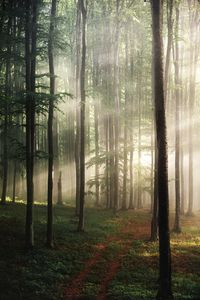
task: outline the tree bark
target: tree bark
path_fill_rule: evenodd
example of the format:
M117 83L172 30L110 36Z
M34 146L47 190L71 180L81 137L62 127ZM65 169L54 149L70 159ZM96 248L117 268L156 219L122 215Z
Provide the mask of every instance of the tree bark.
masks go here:
M13 189L12 198L12 202L15 203L16 195L16 182L17 168L17 163L15 159L14 163L13 176Z
M62 200L62 173L60 170L57 184L57 189L58 193L57 196L58 202L56 203L62 205L63 201Z
M177 234L181 232L180 221L180 77L179 62L180 64L179 55L179 49L178 40L177 40L179 36L179 9L177 6L176 11L176 31L175 29L176 37L174 51L174 56L175 78L175 100L176 98L175 105L175 209L175 217L174 230Z
M157 143L157 139L155 139L155 147L154 164L154 185L153 202L153 207L151 225L151 241L156 241L158 237L158 154Z
M95 183L96 201L96 205L97 207L100 206L100 201L99 186L100 188L99 179L99 166L98 162L99 150L99 124L98 107L98 103L95 103L94 106L94 118L95 136L95 155L96 159L95 170Z
M78 1L77 6L76 28L76 126L75 147L75 158L76 178L76 214L78 217L80 210L80 65L81 47L80 42L81 44L80 38L81 40L81 12L80 1Z
M199 35L199 27L198 16L199 12L197 8L195 10L193 6L197 2L188 1L189 11L190 33L189 31L190 45L190 60L189 83L189 198L187 214L188 216L192 216L193 214L193 189L194 191L193 182L193 163L194 165L193 156L193 130L194 124L193 119L194 107L196 95L196 77L197 63L199 52L198 46L199 44L197 40L196 39ZM196 28L196 30L193 29Z
M167 94L168 88L168 81L169 75L170 61L171 53L173 38L173 1L175 0L167 0L167 25L168 31L167 48L166 58L165 67L165 71L164 84L165 98L167 102L167 100L168 92Z
M3 135L3 176L2 189L1 204L6 204L7 185L8 183L8 132L9 114L9 110L8 97L10 96L11 74L10 75L11 69L10 57L11 53L11 46L9 41L11 30L12 23L12 19L10 16L8 21L7 28L7 40L8 38L7 46L7 50L8 56L6 60L5 81L5 110L4 114L5 114L4 118ZM10 3L9 8L13 7Z
M53 39L55 26L56 8L57 2L56 0L52 0L51 5L50 27L49 29L48 52L49 63L50 83L50 93L48 117L48 182L47 201L48 205L47 214L47 232L46 243L48 248L53 248L53 164L54 160L53 137L53 125L54 107L55 85L55 75L54 66Z
M127 159L128 153L127 147L128 145L128 117L127 119L128 111L128 84L129 80L128 61L128 35L126 32L125 45L125 99L124 118L124 154L123 161L124 159L123 176L123 194L122 205L122 209L127 209L127 184L128 166L128 157Z
M157 296L157 299L167 300L173 298L171 286L171 256L170 245L169 222L169 208L168 185L168 173L167 162L168 158L167 151L167 137L166 128L165 105L164 91L163 68L163 56L162 33L162 24L163 4L163 0L151 0L152 18L153 40L153 59L154 87L155 107L156 129L158 152L158 191L159 213L158 217L159 229L159 269L160 273L159 282L159 288Z
M84 0L79 0L80 2L81 11L82 19L82 57L81 61L80 80L80 91L81 99L80 120L80 210L79 214L78 231L84 231L84 218L85 186L85 102L86 98L85 93L85 75L86 53L86 23L87 13L85 5Z
M134 149L133 130L133 117L131 118L130 135L130 165L129 169L130 179L130 188L129 205L129 209L135 209L134 200L134 190L133 192L134 186L134 182L133 161ZM131 54L130 61L130 74L131 80L133 83L134 67L133 58L133 54ZM132 98L131 101L130 106L131 116L133 115L134 107L134 102ZM133 45L131 45L131 50L133 47Z
M119 33L120 29L119 24L119 4L120 0L116 0L116 26L115 30L114 53L114 89L115 105L114 126L114 214L117 214L116 213L119 208L119 115L120 111L119 106L120 99L119 92Z
M115 172L114 155L114 132L113 119L114 117L110 113L108 122L109 130L109 167L109 171L110 185L109 189L110 195L110 208L114 208L115 202L114 204L115 199L114 190L115 176L114 178Z
M140 209L142 208L142 190L141 166L141 110L142 92L142 73L141 71L138 75L138 186L137 197L138 195L137 204L137 208ZM141 63L142 65L142 62Z
M32 248L34 244L33 227L33 222L34 186L33 180L34 164L34 159L35 125L35 95L34 97L35 89L35 78L36 56L36 44L37 22L37 11L38 1L36 0L32 1L28 0L26 2L26 17L25 40L25 49L26 71L26 91L27 95L26 100L26 173L27 195L26 223L26 248Z

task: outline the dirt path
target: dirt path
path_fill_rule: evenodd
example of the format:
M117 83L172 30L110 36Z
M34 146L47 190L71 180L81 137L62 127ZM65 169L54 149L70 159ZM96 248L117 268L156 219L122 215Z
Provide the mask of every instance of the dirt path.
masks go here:
M101 283L101 285L99 293L96 299L99 300L104 300L106 299L106 295L109 285L110 284L120 268L121 265L123 261L124 256L128 254L129 251L134 240L146 238L148 235L148 225L140 227L140 230L138 227L138 223L136 226L136 223L130 222L124 229L123 227L122 233L124 237L120 242L122 243L123 247L119 254L117 255L115 259L108 264L108 271ZM128 234L128 239L127 237Z
M92 258L85 262L85 266L83 270L76 276L71 280L65 291L65 300L74 300L81 299L82 291L87 277L93 270L101 261L105 252L108 248L111 243L114 242L119 244L121 248L119 252L115 255L114 259L108 261L104 271L104 274L100 274L102 279L101 282L97 297L95 298L98 300L105 300L107 291L110 284L120 268L123 261L124 256L128 254L129 251L134 240L143 239L148 237L149 233L149 228L148 224L139 224L133 221L130 221L120 230L118 235L109 237L104 243L98 244L95 246L96 252Z
M75 277L70 281L70 283L66 289L65 292L66 297L64 298L67 300L74 300L79 298L81 294L83 288L84 282L86 279L89 273L92 271L93 267L97 265L102 258L102 255L103 253L107 248L110 243L115 240L115 237L110 237L103 243L95 245L96 251L95 255L90 259L85 262L85 266L83 270Z

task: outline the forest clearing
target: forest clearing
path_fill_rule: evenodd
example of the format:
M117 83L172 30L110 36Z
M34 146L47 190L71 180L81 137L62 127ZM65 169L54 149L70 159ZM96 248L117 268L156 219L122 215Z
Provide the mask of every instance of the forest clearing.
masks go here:
M1 239L0 272L1 280L0 287L2 300L13 299L47 300L54 299L123 299L146 300L155 299L158 275L158 242L150 242L150 215L148 211L136 211L120 212L116 219L110 211L87 209L87 230L83 235L76 232L77 219L74 215L73 207L56 207L55 212L55 234L56 238L54 251L44 248L46 208L42 205L35 205L35 230L37 238L37 245L33 252L26 254L21 245L23 238L23 229L25 204L9 204L0 215L0 235ZM192 218L182 217L183 230L181 234L172 233L171 240L172 253L173 287L175 299L198 300L200 291L200 271L199 267L200 253L200 226L199 215Z

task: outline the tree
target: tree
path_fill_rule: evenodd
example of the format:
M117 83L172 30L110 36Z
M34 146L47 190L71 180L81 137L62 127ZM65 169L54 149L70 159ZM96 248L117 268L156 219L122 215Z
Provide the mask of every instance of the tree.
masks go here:
M11 64L10 60L11 52L11 42L10 44L11 31L12 19L10 15L9 17L7 27L7 40L6 45L8 56L6 60L5 73L5 98L4 113L3 144L3 180L2 189L1 204L5 204L6 202L7 185L8 179L8 132L9 112L9 105L11 89ZM11 9L12 5L11 3L9 8Z
M114 193L114 213L116 214L117 211L119 207L119 119L120 109L119 105L120 105L119 84L119 34L120 30L119 17L119 10L120 0L116 0L116 21L114 45L114 92L115 106L114 127L114 136L115 134L114 141Z
M176 208L175 212L175 216L174 231L178 233L182 232L181 231L180 224L180 72L179 63L180 63L179 56L179 45L178 41L179 33L179 7L176 7L176 28L175 32L176 34L174 54L175 79L175 97L176 101L175 108L175 200L176 200L175 204Z
M167 150L167 142L166 125L164 93L163 64L163 56L162 33L162 24L163 2L162 0L151 0L152 20L153 42L153 62L154 84L155 115L156 125L156 132L158 152L158 200L159 212L158 216L159 230L159 269L160 273L159 280L159 288L157 296L157 299L168 300L173 298L171 284L171 256L170 245L169 222L169 204L168 189Z
M82 54L81 62L80 79L80 91L81 99L80 120L80 207L79 216L78 231L84 231L84 209L85 187L85 98L86 100L85 91L85 75L86 53L86 25L87 13L86 9L85 2L84 0L79 0L77 5L80 5L82 18L82 37L81 35L82 50L81 54Z
M76 126L75 147L75 158L76 178L76 215L78 216L80 212L80 106L80 67L81 47L80 42L81 36L81 10L80 1L78 1L77 4L76 26L76 102L77 100L76 107Z
M34 244L33 225L33 215L34 193L34 185L33 181L34 167L34 158L35 136L35 86L36 58L36 52L37 30L37 18L38 0L33 1L27 0L26 3L26 12L25 35L25 51L26 73L26 172L27 194L26 224L26 248L32 248Z
M123 170L123 194L122 205L122 209L126 209L127 207L127 185L128 165L128 122L127 118L128 112L128 87L129 73L128 66L129 68L128 61L128 33L126 33L125 40L125 94L124 115L125 119L124 124L124 146L123 161L124 165Z
M55 86L54 58L53 47L54 32L56 12L56 8L57 2L56 0L52 0L51 7L50 27L49 30L48 52L49 60L50 85L50 97L49 101L48 124L48 195L47 199L48 205L47 228L47 246L51 248L53 247L53 198L53 175L52 177L53 171L53 160L54 156L53 147L53 122L54 108Z
M193 141L193 135L194 123L193 119L194 109L196 94L196 76L197 64L199 52L199 43L197 37L197 35L199 39L199 32L200 28L199 23L199 12L196 5L198 5L196 1L188 1L189 15L189 30L190 52L190 57L189 76L190 74L189 81L189 137L189 197L187 215L192 217L193 213L194 192L193 181L194 164ZM196 28L196 30L193 29Z
M153 201L152 213L151 228L151 241L153 241L157 240L158 234L158 157L157 142L155 138L155 147L154 164L154 184Z
M167 98L168 92L167 94L168 88L168 82L170 63L171 51L172 47L173 37L173 4L174 0L167 0L167 27L168 31L167 44L167 49L165 67L164 85L165 97L165 98L167 102Z

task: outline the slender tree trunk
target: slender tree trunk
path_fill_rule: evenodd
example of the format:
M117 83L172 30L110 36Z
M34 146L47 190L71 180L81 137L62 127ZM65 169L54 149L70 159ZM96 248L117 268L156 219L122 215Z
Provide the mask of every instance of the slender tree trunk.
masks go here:
M183 150L181 147L181 151L180 156L181 154L180 165L181 165L180 169L181 177L180 175L181 187L181 205L180 212L183 216L185 213L185 190L184 181L185 183L184 176L184 157Z
M109 161L110 163L109 156L109 119L108 115L106 115L105 120L105 135L106 153L106 166L105 170L106 180L106 207L107 209L110 208L110 175L110 168Z
M184 167L184 163L185 143L185 136L186 132L184 128L183 128L180 133L180 182L181 204L180 212L183 216L185 213L185 186ZM185 61L184 52L184 47L182 46L180 50L181 54L181 75L180 77L181 83L180 98L181 102L180 106L181 112L181 116L180 114L181 119L180 124L184 124L185 121L187 116L187 89L187 83L188 82L183 79L184 73L184 65ZM183 17L180 26L184 27L183 26L185 20Z
M119 22L119 4L120 0L116 0L116 26L115 30L114 53L114 84L115 102L115 106L114 127L114 136L115 134L114 141L114 147L115 145L114 152L114 214L117 214L116 213L119 208L119 115L120 111L119 106L120 99L119 92L119 29L120 31Z
M95 185L96 201L96 205L97 207L100 206L100 194L99 190L100 186L99 177L99 165L98 161L99 153L99 110L99 101L98 96L95 100L95 90L98 86L99 78L99 72L98 57L98 53L95 53L95 51L93 51L93 88L94 92L93 96L94 106L94 119L95 139L95 155L96 159L95 168Z
M151 241L153 241L157 240L158 236L158 154L157 141L157 137L155 140L155 146L154 163L154 185L153 202L153 207L151 225Z
M60 170L57 184L57 188L58 194L57 193L58 204L61 204L61 206L63 202L62 199L62 173Z
M133 209L135 208L134 201L134 181L133 183L134 178L133 166L134 145L133 134L133 107L134 103L133 99L130 99L130 108L132 119L131 117L130 135L130 165L129 169L130 179L130 190L129 205L129 209ZM133 58L133 54L131 54L130 61L130 76L132 83L133 81L134 69ZM133 46L134 45L131 45L131 49Z
M57 183L59 179L59 170L60 166L59 157L59 126L58 117L58 113L56 110L54 113L53 130L53 141L54 159L53 166L54 172L54 176L53 187L54 185L53 192L54 202L58 204L58 205L62 205L63 204L59 202L58 197Z
M174 231L178 233L182 232L181 231L180 222L180 77L179 62L180 64L179 57L179 47L177 38L179 37L179 9L177 6L176 11L176 37L174 53L175 78L175 95L176 99L175 104L175 208L176 206L175 212L175 216Z
M138 86L138 191L137 208L140 209L142 208L142 197L141 199L142 194L141 190L142 186L141 177L141 110L142 92L142 84L141 79L142 73L138 74L139 79Z
M114 172L115 168L114 161L114 138L113 121L113 115L110 115L109 118L109 168L110 186L109 190L110 192L110 208L114 208L114 196L115 198L114 191Z
M154 145L155 147L154 139L155 141L154 136L154 116L152 116L151 133L151 201L150 212L153 213L153 209L154 195L154 165L155 167L154 158Z
M77 6L76 30L76 126L75 147L75 158L76 178L76 214L78 217L80 210L80 65L81 47L80 42L81 44L80 38L81 40L81 12L80 1L78 1Z
M168 94L167 95L168 87L169 71L170 65L171 51L172 47L173 37L173 4L174 0L167 0L167 25L168 31L167 48L166 58L165 67L165 71L164 84L165 98L167 102Z
M5 96L6 100L5 103L5 114L4 118L3 135L3 176L2 189L1 204L6 204L7 185L8 183L8 133L9 113L9 109L8 98L10 94L10 87L11 83L10 76L11 69L10 71L11 66L10 62L11 48L9 40L7 43L7 49L8 57L6 61L5 80ZM7 30L8 40L10 35L11 31L12 20L10 16L8 22L7 26ZM10 6L12 5L11 3Z
M85 98L86 100L85 93L85 73L86 51L86 23L87 13L85 5L84 0L79 0L80 2L81 11L82 19L82 58L81 62L80 81L80 90L81 100L80 121L80 211L79 216L78 231L84 231L84 209L85 187Z
M127 119L128 111L128 84L129 80L128 63L128 35L126 32L126 42L125 40L126 46L126 52L125 57L126 55L125 61L126 59L125 68L125 105L124 114L125 112L124 119L124 156L123 179L123 190L122 209L126 209L127 207L127 184L128 166L128 158L127 160L128 152L127 148L128 144L127 142L128 138L128 117Z
M13 189L12 198L12 202L15 203L16 195L16 182L17 168L17 163L15 159L14 163L13 176Z
M134 187L133 182L133 145L134 147L133 142L133 133L131 130L130 137L130 165L129 169L130 177L130 190L129 205L129 209L133 209L135 208L134 203L134 195L133 191Z
M96 160L98 160L99 153L99 124L98 107L98 103L95 103L94 108L94 116L95 138L95 154ZM95 182L96 198L96 206L98 207L100 204L99 186L99 166L98 161L96 162L95 167L95 178L96 184Z
M8 144L7 140L8 130L8 105L6 102L5 107L5 111L3 135L3 176L2 189L1 204L5 205L6 203L7 186L8 178Z
M160 275L159 282L159 288L157 296L157 299L167 300L173 298L171 286L171 256L170 245L169 222L169 208L168 185L168 177L167 162L168 158L167 151L167 140L166 125L164 93L163 66L163 56L162 33L162 24L163 4L163 0L151 0L152 16L153 41L154 83L155 110L158 153L158 191L159 213L158 217L159 223L159 255L160 253L159 266Z
M27 192L27 198L26 221L26 248L32 248L34 244L33 227L33 210L34 198L33 194L34 190L33 178L34 164L35 128L35 99L34 95L35 91L35 78L36 56L36 35L37 31L36 27L37 15L37 11L38 1L36 0L32 1L28 0L26 2L26 19L25 42L26 64L26 90L27 94L26 105L26 160Z
M26 104L26 169L27 199L26 222L26 247L30 248L34 245L33 228L33 188L31 164L31 134L30 130L31 124L30 125L31 118L30 120L31 110L31 105L30 105L32 100L30 95L31 91L31 48L30 50L31 44L31 10L32 12L31 4L31 0L27 0L26 3L26 16L25 41L26 73L26 91L27 95Z
M53 164L54 160L53 143L53 124L54 106L55 84L54 60L53 45L53 40L55 24L56 10L56 4L57 4L56 0L52 0L51 7L50 26L49 30L48 53L49 62L50 84L50 97L49 101L48 124L48 184L47 201L48 205L47 216L47 232L46 243L49 248L53 248Z
M194 190L193 183L193 163L194 165L193 156L193 129L194 125L193 121L194 107L196 95L196 85L195 87L196 79L197 62L198 60L199 50L197 45L199 45L198 41L196 39L197 36L199 36L199 26L198 15L199 11L196 7L196 11L193 6L197 2L188 1L189 9L189 13L190 31L189 35L190 41L190 55L189 88L189 198L187 214L188 216L192 216L193 214L193 188ZM196 28L196 30L193 29Z

